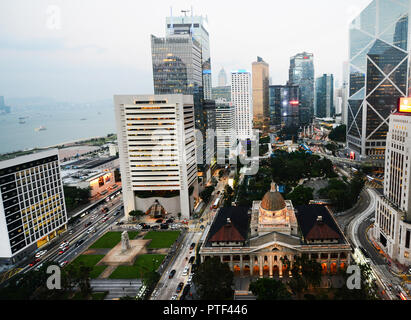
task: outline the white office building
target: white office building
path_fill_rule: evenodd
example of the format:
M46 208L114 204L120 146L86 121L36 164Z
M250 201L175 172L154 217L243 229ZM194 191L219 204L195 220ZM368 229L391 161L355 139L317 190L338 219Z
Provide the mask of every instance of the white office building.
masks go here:
M235 122L235 112L234 107L232 103L223 99L217 99L216 102L216 129L217 151L217 164L225 164L227 159L235 152L236 141Z
M397 113L390 115L389 125L389 129L386 146L384 189L384 194L379 196L377 200L373 233L374 239L389 256L403 265L411 265L411 186L410 182L411 156L411 113Z
M28 254L41 247L62 232L66 231L67 219L62 181L60 173L58 150L54 149L47 151L31 154L0 162L0 260L12 263L22 259Z
M115 110L123 193L124 205L126 217L131 210L140 210L147 213L154 203L159 203L167 214L176 214L181 213L182 217L188 218L193 210L198 191L193 96L177 94L175 95L114 95Z
M252 82L251 73L245 70L240 70L231 72L231 96L232 102L235 108L235 116L236 134L238 140L246 140L252 138L253 104L252 93Z

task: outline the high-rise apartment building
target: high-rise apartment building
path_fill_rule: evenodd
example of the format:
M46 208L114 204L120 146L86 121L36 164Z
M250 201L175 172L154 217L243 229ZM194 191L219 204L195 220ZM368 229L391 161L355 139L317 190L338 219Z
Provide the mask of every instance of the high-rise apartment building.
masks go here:
M314 87L315 83L314 74L314 58L313 54L304 52L296 55L290 58L289 81L289 85L298 85L300 88L300 124L303 125L311 124L313 119L314 113Z
M269 128L269 94L268 90L269 86L269 66L261 57L257 57L257 61L252 63L252 79L253 101L253 118L254 128L261 130L263 132L267 132Z
M236 126L236 135L238 140L246 140L252 138L252 129L253 105L252 92L251 73L245 70L241 69L241 70L231 72L231 96L232 102L235 108Z
M385 169L384 187L383 194L377 197L377 201L375 215L375 222L373 230L374 239L379 243L384 251L393 259L404 265L411 265L411 174L411 98L403 98L401 105L405 106L404 112L399 111L391 115L389 121L389 129L386 144Z
M235 110L233 104L223 99L218 99L220 100L216 100L216 130L217 152L217 164L225 164L227 160L235 149L236 141L235 118Z
M223 67L219 72L218 79L218 85L219 87L223 87L227 86L227 76L226 72Z
M193 96L178 94L180 95L122 95L114 96L115 110L123 191L124 206L126 217L132 209L146 212L157 200L167 213L177 214L181 213L184 218L190 217L198 190L196 158L196 147Z
M67 216L62 181L60 173L58 150L53 149L46 151L23 156L0 162L0 260L13 263L25 257L36 249L41 247L60 233L66 230L67 222Z
M190 35L198 42L200 43L201 49L201 60L202 80L204 92L204 99L208 100L212 100L212 85L211 62L209 38L208 25L208 21L207 17L197 16L193 16L193 10L191 10L192 16L171 16L166 18L166 36L179 35L183 34Z
M410 8L410 1L373 0L352 22L349 31L349 57L350 61L349 90L347 120L347 140L348 146L359 158L372 160L377 165L384 166L384 158L390 114L395 111L398 98L408 95L408 89L409 43L408 20Z
M324 74L324 75L316 79L316 89L315 87L316 95L316 100L315 98L316 103L315 114L317 118L330 118L335 115L334 98L334 79L332 74Z

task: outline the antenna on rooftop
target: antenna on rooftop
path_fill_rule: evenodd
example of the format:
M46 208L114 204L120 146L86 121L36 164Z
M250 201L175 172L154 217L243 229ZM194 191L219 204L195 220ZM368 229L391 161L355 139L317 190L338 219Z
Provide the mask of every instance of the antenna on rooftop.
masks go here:
M191 11L189 10L181 10L182 13L184 13L184 16L187 16L187 13Z

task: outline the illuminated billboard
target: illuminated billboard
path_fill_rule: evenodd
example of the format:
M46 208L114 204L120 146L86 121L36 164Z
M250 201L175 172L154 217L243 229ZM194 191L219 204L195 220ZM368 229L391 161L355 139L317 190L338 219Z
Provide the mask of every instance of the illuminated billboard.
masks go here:
M403 97L399 99L398 111L401 112L407 113L411 113L411 98L410 98Z

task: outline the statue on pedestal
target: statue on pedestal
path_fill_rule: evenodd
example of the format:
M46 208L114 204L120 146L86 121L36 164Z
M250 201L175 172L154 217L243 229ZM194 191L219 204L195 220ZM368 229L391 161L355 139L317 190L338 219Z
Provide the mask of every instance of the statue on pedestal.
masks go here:
M122 252L124 252L130 249L130 246L128 232L126 231L124 231L121 236L122 246Z

